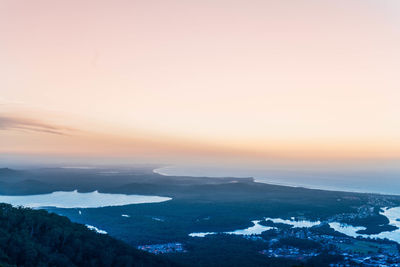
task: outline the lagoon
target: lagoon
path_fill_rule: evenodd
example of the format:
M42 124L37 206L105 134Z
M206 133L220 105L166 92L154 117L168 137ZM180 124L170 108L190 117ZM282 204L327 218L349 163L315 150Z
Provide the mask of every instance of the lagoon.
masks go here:
M233 231L225 232L221 232L224 234L243 235L259 235L263 232L272 229L274 229L274 227L265 226L260 224L260 220L254 220L253 222L252 220L253 226L249 227L245 229L241 229ZM197 233L190 233L189 236L194 237L205 237L206 235L210 235L217 234L217 232L199 232Z
M365 234L359 234L358 231L367 229L365 227L359 226L354 226L337 222L328 222L329 226L336 231L346 235L354 238L359 237L377 239L387 239L396 242L400 244L400 207L394 207L392 208L384 208L380 213L385 216L389 219L389 224L398 227L398 229L391 231L385 231L378 234L369 235ZM322 223L319 221L295 220L294 218L289 219L273 218L265 218L264 221L271 221L274 223L280 223L293 226L295 228L308 228L320 225ZM242 229L229 232L220 232L224 234L249 235L259 235L263 232L272 229L277 229L276 227L264 226L260 224L260 220L251 221L254 225L245 229ZM217 232L200 232L196 233L190 233L189 236L194 237L204 237L207 235L217 234Z
M358 231L365 230L365 227L355 226L350 225L346 224L342 224L337 222L329 223L329 226L336 231L352 237L358 237L378 239L387 239L396 242L400 244L400 207L396 207L392 208L384 208L381 214L385 216L389 219L389 224L398 227L398 229L391 231L385 231L378 234L369 235L365 234L359 234Z
M48 194L26 195L11 196L9 195L0 195L0 203L8 203L14 206L22 206L32 208L54 207L57 208L96 208L112 206L121 206L133 204L153 203L157 203L171 200L171 198L158 196L134 195L119 194L101 193L96 190L96 191L85 193L81 193L76 190L72 191L58 191Z
M268 221L272 221L274 223L280 223L290 225L294 227L295 228L300 228L304 227L309 228L320 224L322 222L318 221L314 221L300 220L296 220L293 218L290 220L286 219L274 218L267 218L264 220Z

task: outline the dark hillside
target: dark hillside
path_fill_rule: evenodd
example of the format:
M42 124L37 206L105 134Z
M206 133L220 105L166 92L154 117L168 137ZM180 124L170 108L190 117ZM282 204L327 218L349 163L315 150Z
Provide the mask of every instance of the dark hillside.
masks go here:
M8 168L0 168L0 181L5 182L14 182L19 181L24 178L25 172L23 171L15 170Z
M163 258L140 251L131 247L126 244L107 235L98 234L86 228L84 225L73 223L67 218L42 210L34 210L22 208L14 208L10 205L6 204L0 204L0 266L97 266L174 266L171 262Z

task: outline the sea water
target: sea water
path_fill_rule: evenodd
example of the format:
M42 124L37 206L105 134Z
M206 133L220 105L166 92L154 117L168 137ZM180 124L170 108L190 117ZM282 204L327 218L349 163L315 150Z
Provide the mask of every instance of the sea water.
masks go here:
M171 176L215 177L229 177L244 178L253 177L256 182L263 183L306 188L317 189L341 191L400 195L400 167L387 167L383 166L379 167L365 166L360 165L351 167L345 166L309 166L271 167L244 167L232 166L228 167L216 166L205 166L195 165L169 166L155 169L154 172L162 175Z

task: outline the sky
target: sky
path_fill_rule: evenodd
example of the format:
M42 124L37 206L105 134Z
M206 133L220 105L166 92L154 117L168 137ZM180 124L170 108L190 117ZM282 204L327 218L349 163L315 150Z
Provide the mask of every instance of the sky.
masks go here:
M400 159L400 2L396 0L282 0L278 1L260 0L184 0L108 1L0 0L0 156L40 158L44 160L71 158L85 159L104 158L145 162L225 161L246 162L263 162L276 159L306 160Z

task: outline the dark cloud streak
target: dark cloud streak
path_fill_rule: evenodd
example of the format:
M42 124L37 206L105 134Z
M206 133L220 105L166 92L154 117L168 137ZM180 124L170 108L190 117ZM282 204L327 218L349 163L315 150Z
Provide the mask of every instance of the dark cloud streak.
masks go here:
M31 131L36 132L53 134L60 135L67 135L72 129L64 127L53 125L36 120L28 118L9 117L9 116L0 115L0 130L12 130Z

